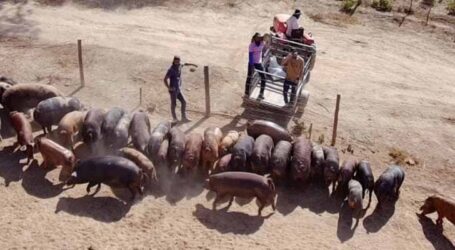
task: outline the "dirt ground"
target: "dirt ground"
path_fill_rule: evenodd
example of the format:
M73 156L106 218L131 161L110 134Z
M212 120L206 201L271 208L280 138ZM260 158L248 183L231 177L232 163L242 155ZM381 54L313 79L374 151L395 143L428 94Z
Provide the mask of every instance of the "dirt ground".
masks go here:
M292 117L266 115L293 130L297 123L307 128L313 123L313 139L330 143L335 97L341 93L341 107L337 145L344 160L351 157L370 160L376 177L393 161L389 155L393 148L416 159L417 165L404 165L406 176L400 198L394 207L381 212L375 209L376 200L357 223L348 209L340 208L340 202L329 197L328 191L313 186L303 190L280 187L277 202L277 211L266 217L256 217L257 207L254 201L250 204L236 203L228 210L211 211L211 197L199 182L165 177L160 185L132 204L124 201L128 194L120 191L114 193L105 185L95 197L85 195L85 187L64 190L58 180L58 169L47 172L38 167L42 159L27 166L24 155L11 149L15 140L2 113L2 140L0 155L0 249L32 248L37 249L191 249L195 248L216 249L455 249L455 226L446 220L442 235L435 225L435 214L428 219L420 219L415 214L425 198L433 194L455 197L455 36L454 18L443 16L443 7L438 7L429 26L422 26L420 15L408 17L400 28L401 13L379 13L363 5L352 18L338 13L339 2L326 0L282 1L261 0L241 1L89 1L75 0L71 3L44 6L33 2L0 2L0 73L21 82L40 82L56 86L67 94L78 97L88 106L106 108L116 106L131 110L143 108L150 112L153 125L169 118L169 98L161 81L174 55L179 54L184 61L199 64L195 72L184 71L184 89L193 122L181 126L182 130L201 132L208 126L219 126L225 131L232 129L243 130L247 121L264 115L245 110L241 105L249 39L254 32L267 32L275 13L287 13L298 7L305 12L300 23L315 36L318 49L317 61L307 88L311 97L301 117ZM203 65L209 65L213 116L204 119L204 98ZM82 39L86 86L79 88L76 39ZM142 108L138 96L140 87L144 94ZM265 214L272 212L271 208L265 208Z

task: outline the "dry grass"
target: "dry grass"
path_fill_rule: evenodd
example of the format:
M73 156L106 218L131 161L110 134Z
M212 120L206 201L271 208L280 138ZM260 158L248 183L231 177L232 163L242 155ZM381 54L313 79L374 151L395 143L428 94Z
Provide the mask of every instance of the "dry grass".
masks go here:
M402 165L406 164L411 166L419 164L418 163L418 161L407 152L401 149L394 147L389 151L389 156L391 156L395 164Z
M357 18L344 13L337 13L331 12L333 13L310 13L309 16L313 21L330 25L332 25L341 27L345 27L349 25L354 25L359 23Z
M322 134L318 137L317 143L318 141L318 144L322 144L321 145L324 143L325 139L325 136L326 135Z
M292 128L291 132L294 136L298 136L302 135L305 131L306 130L305 123L302 121L303 122L295 121L294 120L295 124Z
M455 117L443 117L442 120L450 124L455 125Z

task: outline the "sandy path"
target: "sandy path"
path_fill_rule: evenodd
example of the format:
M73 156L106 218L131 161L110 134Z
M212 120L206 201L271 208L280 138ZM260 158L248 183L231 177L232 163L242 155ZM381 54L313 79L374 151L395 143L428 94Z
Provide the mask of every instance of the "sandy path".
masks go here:
M212 212L205 193L199 185L168 181L163 193L157 191L130 206L116 199L106 186L95 198L84 197L84 187L62 192L60 188L51 185L56 183L55 171L47 174L34 166L24 172L16 165L21 156L5 150L0 152L0 195L4 205L0 206L0 248L24 247L46 249L86 248L91 246L97 249L118 248L221 248L358 249L426 249L430 248L447 249L454 245L455 233L454 226L446 221L444 236L437 234L431 221L419 221L414 213L427 195L438 191L454 198L454 166L455 140L453 117L455 113L455 52L451 45L437 39L395 29L380 29L375 26L359 25L340 27L316 23L305 17L303 21L315 35L318 43L318 61L308 88L311 93L310 101L302 120L315 126L314 139L323 133L329 141L334 97L342 93L342 103L339 146L342 150L349 144L353 144L356 157L367 157L372 161L376 177L386 166L390 146L395 146L414 154L422 164L406 168L408 174L401 197L392 216L390 211L380 214L374 212L375 201L355 230L348 211L339 212L336 205L328 201L324 191L312 188L305 191L282 190L278 199L278 212L266 219L255 217L256 207L254 203L243 206L235 205L228 211ZM136 107L138 87L146 89L146 106L156 106L153 123L168 118L168 96L162 94L161 79L170 59L175 53L201 65L211 64L212 91L215 95L214 110L231 116L216 116L199 122L200 114L191 112L195 122L182 127L201 132L208 125L232 127L231 117L241 113L240 98L245 72L245 47L251 34L257 30L267 30L273 13L287 10L284 3L272 11L262 6L241 4L237 9L188 7L187 11L162 6L132 10L105 11L71 6L46 8L29 5L21 7L4 5L0 12L0 35L23 37L18 40L3 39L0 48L0 64L4 73L22 81L51 82L69 94L77 89L78 79L74 42L78 37L83 39L88 86L74 94L89 105L103 107L119 106L130 110ZM185 74L186 89L192 111L203 108L201 70L194 74ZM24 41L24 37L30 36L32 41Z

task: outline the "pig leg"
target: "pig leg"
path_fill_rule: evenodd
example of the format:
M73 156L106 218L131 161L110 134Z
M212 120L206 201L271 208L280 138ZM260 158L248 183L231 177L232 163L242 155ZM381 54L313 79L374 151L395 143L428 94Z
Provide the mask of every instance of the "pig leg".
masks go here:
M46 134L47 134L46 127L44 126L42 126L43 133Z
M130 191L132 195L131 200L132 201L134 201L136 194L136 189L135 189L131 186L128 187L128 188Z
M226 194L222 193L222 194L217 193L216 196L216 197L213 203L212 208L215 212L216 210L216 203L220 201L221 200L226 197Z
M90 192L91 187L95 186L97 184L93 182L89 182L86 188L87 193L91 193Z
M99 191L100 183L93 182L89 182L86 188L87 193L90 193L90 189L96 185L98 184L98 186L94 194L91 195L94 195Z
M232 204L233 200L234 200L234 196L231 196L230 201L229 199L228 207L227 205L226 210L229 209Z
M443 217L444 217L438 210L438 217L436 221L437 222L437 226L442 227L443 221Z
M134 191L134 196L136 192L136 190L139 194L143 195L143 190L141 188L141 184L139 183L133 183L129 185L129 187L130 191Z
M368 204L370 204L372 199L372 191L374 190L370 189L369 192L369 200Z
M41 168L47 169L49 167L49 163L47 157L46 158L43 154L42 158L43 156L43 162L41 166L43 167Z
M265 202L258 198L257 198L259 205L258 216L261 216L262 211L265 206Z
M27 164L32 161L34 160L34 150L32 145L27 145L26 148L27 156L28 160L27 158Z

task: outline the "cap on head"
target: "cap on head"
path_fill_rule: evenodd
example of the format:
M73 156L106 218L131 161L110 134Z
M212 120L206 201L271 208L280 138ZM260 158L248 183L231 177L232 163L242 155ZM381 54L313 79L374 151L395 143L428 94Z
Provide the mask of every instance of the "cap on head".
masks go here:
M176 56L178 55L174 56L173 61L172 60L173 64L176 64L176 62L180 63L180 59L181 61L180 56Z
M259 37L261 36L261 34L257 32L253 35L253 40L254 40Z
M295 15L301 15L301 11L299 9L295 9L294 14Z

